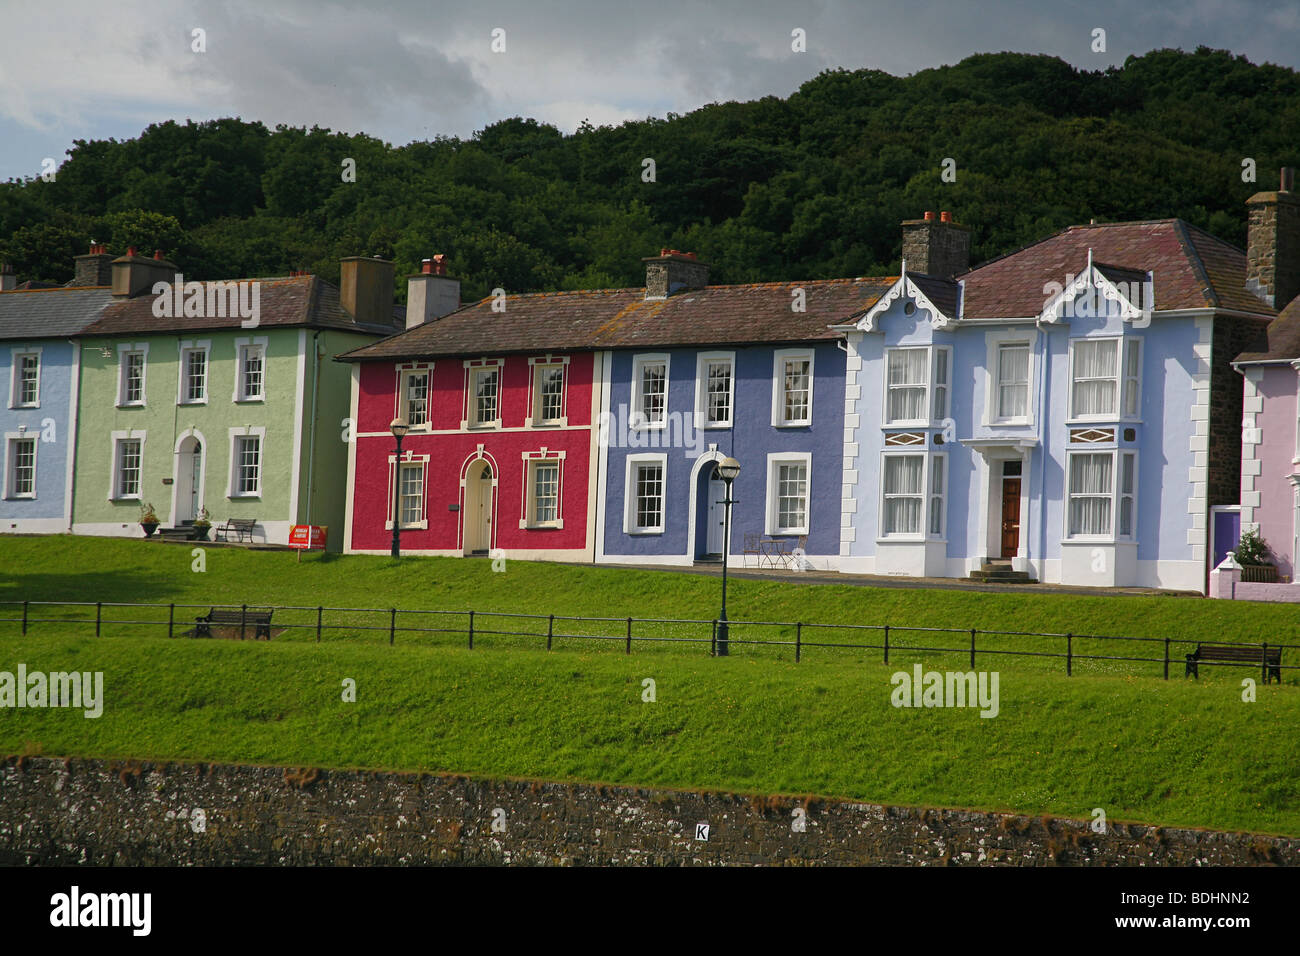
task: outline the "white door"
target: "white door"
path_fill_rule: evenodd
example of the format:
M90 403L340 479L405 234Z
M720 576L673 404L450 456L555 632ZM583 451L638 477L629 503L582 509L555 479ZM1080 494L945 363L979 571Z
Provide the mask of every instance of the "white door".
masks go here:
M477 497L478 512L476 524L477 534L474 550L485 551L490 548L492 539L491 532L493 490L492 483L492 475L490 467L484 466L478 482L479 486Z
M710 480L708 490L707 535L707 554L721 554L724 546L724 529L725 507L723 503L726 496L726 487L725 482L718 480Z
M202 473L202 446L196 442L191 458L192 462L191 479L190 485L189 520L196 518L201 507L200 496L200 485Z

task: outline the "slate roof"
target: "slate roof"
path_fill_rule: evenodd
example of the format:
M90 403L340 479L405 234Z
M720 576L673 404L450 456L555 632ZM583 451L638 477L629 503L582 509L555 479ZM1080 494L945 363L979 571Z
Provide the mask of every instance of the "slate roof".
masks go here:
M1085 268L1090 248L1095 263L1104 263L1116 275L1154 272L1155 311L1217 307L1269 316L1276 312L1245 288L1246 254L1241 250L1180 219L1075 226L955 277L964 281L963 319L1030 317L1040 314L1046 303L1044 284L1049 281L1064 282L1067 274L1077 274Z
M646 300L644 287L583 291L508 295L504 312L493 312L490 297L441 318L338 357L344 361L549 351L809 342L836 339L839 335L829 327L869 308L898 278L883 277L713 286L682 291L662 300ZM792 311L793 294L798 287L804 290L806 312Z
M926 298L945 315L952 317L957 315L960 287L956 281L917 273L908 273L908 276Z
M340 293L337 287L313 275L274 278L225 280L229 282L259 281L259 328L308 327L386 334L403 325L404 309L394 308L392 325L381 326L358 323L340 304ZM86 336L140 335L154 333L181 333L241 328L241 317L184 317L160 318L153 315L154 294L143 294L133 298L112 300L97 320L85 328L82 334Z
M0 340L30 340L79 336L85 327L95 321L112 299L108 287L88 287L76 288L54 287L31 290L13 290L0 293Z
M1260 362L1281 362L1300 358L1300 295L1289 303L1268 326L1266 330L1248 350L1236 357L1235 362L1245 364Z

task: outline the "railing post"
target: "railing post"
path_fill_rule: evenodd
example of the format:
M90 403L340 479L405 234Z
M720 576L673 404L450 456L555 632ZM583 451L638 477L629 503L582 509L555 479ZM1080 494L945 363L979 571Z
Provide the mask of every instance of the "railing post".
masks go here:
M390 608L390 646L394 645L395 633L395 620L397 612L395 608Z
M174 617L175 605L174 602L169 605L168 637L172 638L174 634Z
M717 651L717 634L718 622L716 618L712 622L711 645L711 655L716 657Z
M1072 633L1067 633L1067 676L1072 676Z
M796 627L796 654L795 659L796 663L800 662L801 656L801 632L802 626L801 622L797 622Z
M474 616L475 612L471 610L469 613L469 629L468 631L469 647L472 651L474 644Z
M96 609L95 636L100 638L101 634L102 608L102 602L96 602Z
M28 627L28 612L29 602L24 599L23 604L22 627L21 634L26 636Z
M316 628L316 640L318 644L321 641L322 629L323 607L318 606L318 610Z
M884 629L884 663L889 664L889 636L890 626L885 624Z
M1167 635L1164 641L1164 679L1169 680L1170 652L1170 639Z
M626 631L626 648L625 653L630 654L631 650L632 634L632 624L633 620L630 616L627 620Z
M1261 661L1262 677L1263 682L1267 684L1269 679L1267 661L1267 649L1268 645L1266 641L1262 645Z
M554 614L550 614L548 622L547 647L548 652L552 649L553 634Z
M241 641L245 639L245 633L247 604L243 604L241 607L240 632L240 639Z
M970 634L971 639L970 648L970 665L973 671L975 667L975 651L976 629L972 628Z

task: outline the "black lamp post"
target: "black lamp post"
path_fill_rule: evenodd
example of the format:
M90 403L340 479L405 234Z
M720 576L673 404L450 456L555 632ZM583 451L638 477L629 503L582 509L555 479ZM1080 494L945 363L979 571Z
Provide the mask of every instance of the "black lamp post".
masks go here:
M390 423L390 429L396 440L397 446L394 472L395 478L394 482L393 533L391 551L391 557L400 558L400 484L401 444L409 429L408 423L404 419L396 418Z
M726 595L729 543L729 524L731 505L735 503L732 497L732 484L742 468L736 459L729 457L715 465L715 473L725 482L724 515L723 564L722 585L722 603L717 635L716 652L719 657L728 655L729 633L726 606Z

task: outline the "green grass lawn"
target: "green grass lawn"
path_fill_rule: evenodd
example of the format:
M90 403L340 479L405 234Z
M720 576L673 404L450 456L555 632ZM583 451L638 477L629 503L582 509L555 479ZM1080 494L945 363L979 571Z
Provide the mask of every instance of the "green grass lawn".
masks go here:
M1068 679L1061 660L983 655L976 667L1000 671L1000 714L983 720L975 709L894 708L890 675L917 662L938 670L968 669L966 655L895 651L886 667L879 651L812 649L795 665L791 648L734 647L730 659L709 658L707 645L638 642L627 656L621 644L559 639L549 655L539 639L480 634L472 652L461 634L400 634L392 648L385 629L330 632L318 646L313 631L288 631L269 643L169 640L155 626L107 625L98 641L84 624L36 624L24 638L15 623L0 624L0 669L104 671L106 701L101 718L55 709L0 710L0 751L454 772L643 785L822 795L902 804L985 808L1088 817L1097 806L1115 820L1300 834L1299 688L1291 671L1284 685L1259 685L1255 704L1241 701L1241 671L1222 669L1194 681L1159 679L1160 664L1082 663ZM692 575L510 562L500 574L487 561L307 556L208 548L206 572L192 572L189 548L137 541L0 537L0 599L325 605L706 619L713 616L719 581ZM734 618L1123 634L1157 637L1292 640L1294 608L1171 597L1094 597L866 588L798 583L734 581L727 602ZM277 612L276 624L314 621L314 612ZM357 703L341 701L343 678L357 680ZM645 678L656 681L657 701L641 701ZM1002 638L1004 649L1030 647L1029 638ZM46 610L43 615L73 617L87 612ZM617 623L591 632L622 634ZM696 633L664 627L663 637Z

